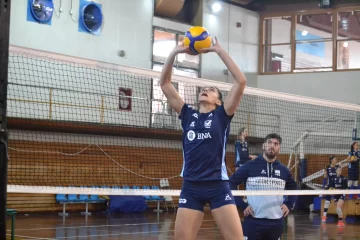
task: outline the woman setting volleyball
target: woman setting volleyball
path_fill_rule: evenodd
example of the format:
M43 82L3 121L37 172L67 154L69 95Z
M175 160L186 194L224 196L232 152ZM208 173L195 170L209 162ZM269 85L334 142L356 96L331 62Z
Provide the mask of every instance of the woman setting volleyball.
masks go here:
M221 92L215 87L204 87L199 94L198 98L199 104L199 109L195 110L183 101L171 82L173 64L177 54L183 53L192 54L190 48L180 44L172 50L165 63L160 78L160 84L163 92L167 99L169 104L179 115L183 131L183 158L184 163L182 171L183 183L179 201L179 207L176 218L175 227L175 239L185 240L190 239L195 239L200 228L204 214L203 210L206 203L209 203L212 214L216 223L225 239L230 240L243 239L243 233L239 217L229 185L225 158L227 141L229 134L230 123L242 97L246 82L246 78L232 59L221 47L215 38L215 45L200 50L200 53L216 52L222 60L234 78L234 83L224 103Z

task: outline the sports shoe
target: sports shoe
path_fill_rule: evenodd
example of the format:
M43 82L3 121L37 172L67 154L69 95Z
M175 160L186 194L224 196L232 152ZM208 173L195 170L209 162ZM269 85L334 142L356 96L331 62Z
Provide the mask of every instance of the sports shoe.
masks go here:
M345 226L343 221L338 221L337 227L344 227Z

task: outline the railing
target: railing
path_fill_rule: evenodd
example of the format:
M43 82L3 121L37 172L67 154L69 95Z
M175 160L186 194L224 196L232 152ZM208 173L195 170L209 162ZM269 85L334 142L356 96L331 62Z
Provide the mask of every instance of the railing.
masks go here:
M99 110L98 123L102 124L106 124L105 117L105 111L121 111L117 108L106 106L106 99L111 98L119 99L121 97L126 98L117 94L98 93L52 87L42 86L37 86L14 83L9 83L10 89L12 85L25 88L46 89L48 92L48 100L19 99L12 94L8 95L8 102L15 102L32 103L36 104L47 105L47 120L54 120L53 113L54 115L54 107L57 106L70 107L84 109L94 109ZM140 97L133 97L125 97L133 99L146 102L149 106L148 112L149 112L148 118L149 122L143 125L151 128L163 128L180 130L181 126L176 114L172 111L168 112L166 100ZM236 133L238 128L245 126L252 130L254 136L258 135L254 132L262 133L272 131L280 131L280 115L250 111L242 111L241 112L242 117L246 115L246 119L233 119L232 126L234 133ZM54 91L66 92L76 94L83 94L92 95L100 98L98 104L93 105L83 104L79 104L68 102L60 102L54 100ZM161 103L161 112L155 112L150 110L155 102ZM256 123L255 119L266 119L265 123ZM267 129L262 131L261 128ZM12 117L10 113L9 117Z

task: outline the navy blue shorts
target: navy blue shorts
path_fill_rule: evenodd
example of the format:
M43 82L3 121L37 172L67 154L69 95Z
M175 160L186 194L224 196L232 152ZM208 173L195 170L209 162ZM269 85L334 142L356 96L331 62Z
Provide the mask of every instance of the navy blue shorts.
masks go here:
M354 170L348 172L348 180L354 181L358 181L359 177L359 171L352 171Z
M209 203L211 210L230 204L235 204L234 198L231 192L230 187L228 181L186 181L184 180L178 206L180 208L186 208L196 210L203 212L205 204Z
M334 198L335 202L336 202L341 199L342 200L346 201L345 200L345 195L344 194L340 194L338 195L334 195Z
M248 216L250 217L245 217L243 225L243 230L245 239L250 240L279 240L281 237L283 232L284 224L284 220L283 218L279 219L259 219Z

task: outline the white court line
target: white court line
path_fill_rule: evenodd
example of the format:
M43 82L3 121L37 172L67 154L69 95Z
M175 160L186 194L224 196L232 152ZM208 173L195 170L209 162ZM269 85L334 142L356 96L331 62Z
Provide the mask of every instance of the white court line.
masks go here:
M150 235L156 233L174 232L174 230L168 230L166 231L153 231L135 232L123 233L123 232L111 234L107 234L91 235L77 236L69 237L65 237L55 238L58 239L71 239L76 238L76 239L80 238L97 237L114 236L131 235L137 235L146 234L146 233ZM212 228L200 228L199 231L202 230L207 230L216 228L216 226ZM54 239L52 238L35 238L38 239ZM17 235L14 236L17 237Z
M166 223L170 223L168 222L154 222L152 223L139 223L127 224L109 225L94 225L90 226L86 225L73 226L69 227L61 227L43 228L38 228L20 229L16 229L16 231L32 231L45 230L64 229L83 228L89 228L108 227L112 227L127 226L131 226L135 225L139 226L148 225L152 225ZM203 222L206 222L213 221L215 220L203 220ZM12 230L10 229L6 231L10 232ZM174 223L174 221L171 221L171 223Z
M15 235L15 237L25 238L30 239L51 240L62 239L71 239L76 238L76 239L80 238L97 237L115 236L128 235L134 234L139 235L147 233L147 234L160 233L168 232L172 232L175 230L169 230L165 231L153 231L135 232L124 233L122 232L114 234L109 234L93 235L89 235L77 236L69 237L51 238L44 238L34 237L19 235ZM199 231L202 230L207 230L216 228L216 226L212 228L200 228ZM9 236L10 236L10 234L6 234Z
M44 238L34 237L26 236L18 235L13 236L16 238L18 237L24 239L22 238L29 239L33 239L48 240L56 240L56 238ZM11 236L11 234L7 234L7 236Z

